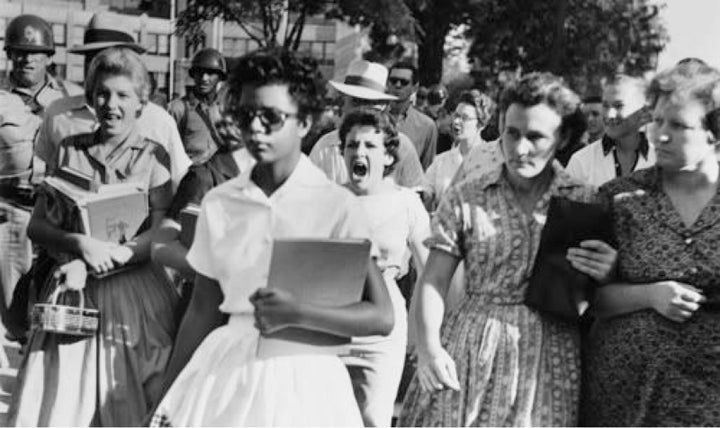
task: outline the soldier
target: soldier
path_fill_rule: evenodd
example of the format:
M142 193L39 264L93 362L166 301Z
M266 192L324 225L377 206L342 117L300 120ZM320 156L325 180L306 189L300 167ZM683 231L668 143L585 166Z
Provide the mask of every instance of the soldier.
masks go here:
M26 229L33 203L31 180L36 183L42 170L42 162L33 158L33 143L41 122L41 116L48 105L55 100L84 92L79 86L53 78L48 71L55 49L52 28L46 21L36 15L20 15L10 22L5 31L5 50L12 67L9 77L0 88L0 281L2 287L0 313L10 336L21 340L22 333L14 323L23 319L23 311L19 312L20 318L8 317L7 307L11 304L16 285L21 276L29 271L32 259L32 247L26 236Z
M187 95L170 103L168 110L177 123L178 128L186 152L195 165L206 162L224 143L215 125L221 120L221 97L219 93L220 88L227 75L227 69L225 59L219 51L211 48L205 48L196 53L192 60L191 67L189 73L195 83L191 91L188 91Z

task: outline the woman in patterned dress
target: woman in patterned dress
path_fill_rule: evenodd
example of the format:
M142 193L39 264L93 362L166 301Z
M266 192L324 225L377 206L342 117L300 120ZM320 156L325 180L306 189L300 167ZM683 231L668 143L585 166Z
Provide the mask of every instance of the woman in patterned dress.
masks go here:
M564 129L564 117L576 110L578 98L560 79L548 73L531 73L504 91L501 101L504 125L502 137L503 164L487 173L451 186L433 221L434 235L428 242L431 252L417 291L418 370L405 399L399 426L574 426L578 422L580 337L577 326L555 320L522 304L551 196L564 196L577 201L589 201L594 195L593 189L570 178L553 158ZM601 280L609 274L614 258L614 250L601 241L586 241L568 257L578 269ZM446 312L443 297L456 267L462 259L466 265L466 297L458 306Z
M50 190L40 193L28 230L30 238L49 252L67 275L65 285L82 290L100 312L100 325L98 335L75 339L39 330L33 331L20 370L9 413L10 424L24 426L137 426L159 397L162 373L169 358L175 331L174 314L177 295L161 269L150 262L150 237L172 199L168 155L161 145L140 136L135 129L136 120L148 99L150 84L147 71L140 57L131 50L124 48L108 48L92 60L86 86L86 97L98 113L99 127L96 132L69 137L60 144L57 169L67 167L83 172L104 184L131 182L145 188L148 194L151 227L123 244L104 242L79 233L71 208L59 203ZM101 279L90 276L84 281L85 267L101 274L126 264L130 267Z
M595 426L720 426L720 272L720 171L716 154L717 142L720 137L720 71L702 64L686 63L657 75L650 84L649 99L653 101L653 122L650 133L657 155L657 165L601 186L601 194L612 208L614 231L618 246L618 282L599 288L593 307L598 320L591 331L583 403L583 423Z

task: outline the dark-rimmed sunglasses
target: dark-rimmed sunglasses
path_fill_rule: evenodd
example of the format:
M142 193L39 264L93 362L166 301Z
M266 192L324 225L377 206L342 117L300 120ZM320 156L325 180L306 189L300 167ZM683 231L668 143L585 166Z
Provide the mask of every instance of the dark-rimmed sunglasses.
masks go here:
M260 122L265 128L267 132L274 132L279 130L284 126L285 122L288 118L297 118L299 114L285 112L275 108L269 107L252 107L244 106L234 109L231 113L237 124L241 129L249 129L254 119L259 118Z
M388 80L389 84L393 86L399 86L404 87L410 84L412 82L408 79L396 77L389 77Z

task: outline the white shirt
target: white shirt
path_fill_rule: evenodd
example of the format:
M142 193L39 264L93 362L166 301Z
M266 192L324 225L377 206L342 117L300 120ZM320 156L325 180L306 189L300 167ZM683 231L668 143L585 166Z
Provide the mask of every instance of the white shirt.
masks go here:
M333 130L320 138L311 151L309 158L314 164L324 171L328 178L339 184L344 184L349 180L346 165L340 149L339 130ZM391 175L398 185L411 188L423 187L424 183L424 173L415 147L410 139L404 133L399 133L398 160Z
M365 213L358 200L350 191L331 181L303 155L289 178L269 198L250 178L251 170L246 170L236 177L214 188L204 197L198 219L193 243L187 255L188 262L198 273L218 281L225 297L219 308L224 313L251 313L253 308L248 298L257 288L266 287L273 239L279 238L371 238Z
M603 143L603 139L596 141L574 153L565 169L570 176L582 182L593 186L598 187L615 178L617 178L614 153L616 147L608 142ZM648 144L646 155L639 153L637 162L634 170L638 170L653 166L656 160L655 150L651 143Z

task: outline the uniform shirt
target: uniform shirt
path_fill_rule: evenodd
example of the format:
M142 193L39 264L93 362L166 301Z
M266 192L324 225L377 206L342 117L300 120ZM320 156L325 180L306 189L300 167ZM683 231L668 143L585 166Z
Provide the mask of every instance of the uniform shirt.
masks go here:
M618 167L616 163L616 145L613 140L606 136L601 139L581 149L573 154L565 170L573 177L585 183L598 187L611 180L618 177ZM638 151L637 161L633 171L650 167L655 164L656 158L654 149L647 139L644 133L641 133L641 141Z
M62 141L71 135L94 132L98 127L97 119L94 111L86 102L84 95L79 95L58 100L48 107L39 131L35 147L35 154L50 166L56 165L57 149ZM143 108L141 116L137 119L136 128L141 136L158 143L168 152L170 163L171 179L176 186L187 170L191 162L184 150L176 125L171 116L165 110L150 102Z
M370 232L364 212L355 196L348 190L331 181L302 154L293 172L275 192L268 196L250 179L251 169L209 191L202 202L193 243L187 255L188 262L196 272L218 281L224 296L219 310L226 313L252 313L253 307L248 298L257 288L267 286L270 258L273 240L280 238L370 238Z
M339 184L345 184L348 180L348 174L344 159L340 150L339 130L333 130L320 138L311 151L309 158L317 167L324 171L327 177ZM410 139L404 133L399 133L398 160L391 175L398 185L411 188L422 187L425 182L423 170L416 151Z
M431 164L435 156L437 148L438 131L435 122L429 117L418 110L413 106L409 106L405 113L400 115L397 119L397 130L407 135L414 145L416 149L423 170L427 169Z
M177 124L178 130L186 152L194 164L199 164L205 162L217 151L219 143L222 144L222 140L218 133L215 125L221 118L220 104L217 97L209 103L203 102L191 93L184 97L173 101L168 105L168 111Z
M61 82L48 75L46 83L37 93L33 93L29 89L18 86L11 77L0 90L0 178L13 177L29 175L33 157L33 142L40 126L42 113L49 104L58 99L72 95L82 94L83 90L78 86L69 82Z

